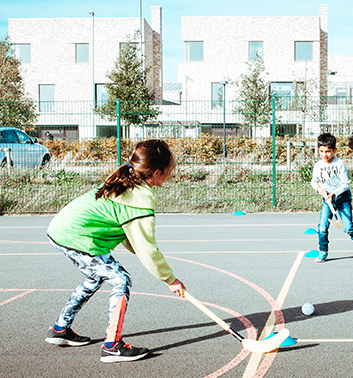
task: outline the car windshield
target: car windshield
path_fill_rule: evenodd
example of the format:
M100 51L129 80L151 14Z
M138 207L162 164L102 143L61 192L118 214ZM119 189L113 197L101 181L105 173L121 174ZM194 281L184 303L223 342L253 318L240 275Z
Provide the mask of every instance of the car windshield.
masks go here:
M24 133L20 131L16 130L15 132L20 143L22 143L31 144L32 142L29 136L28 136Z

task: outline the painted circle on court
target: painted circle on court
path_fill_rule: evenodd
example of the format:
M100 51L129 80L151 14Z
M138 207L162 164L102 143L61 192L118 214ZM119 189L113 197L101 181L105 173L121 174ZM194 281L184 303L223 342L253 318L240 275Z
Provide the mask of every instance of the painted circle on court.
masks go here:
M233 310L211 303L201 301L201 303L207 306L215 308L225 312L233 316L242 322L248 334L250 339L256 339L256 330L252 323L245 317ZM227 364L215 372L208 375L204 378L214 378L219 377L229 371L245 359L250 353L250 352L243 348L241 352L233 359ZM153 294L149 293L145 293L131 292L135 295L152 296L157 297L174 299L178 300L187 301L185 299L178 297L167 295Z
M267 292L257 285L233 273L226 271L226 270L198 262L181 258L169 256L164 256L172 259L197 265L210 269L214 270L232 277L238 280L252 288L264 297L269 303L275 316L275 325L276 323L275 331L277 332L284 328L285 321L283 312L280 306L274 298ZM259 378L263 377L267 372L274 360L276 356L277 352L273 352L267 354L258 368L255 376ZM233 361L240 357L241 353L233 360L228 364L221 369L210 375L206 378L212 378L220 376L234 367L242 361L251 352L248 352L245 357L238 362L231 366L229 366ZM252 328L246 328L250 339L256 340L256 332L253 326L250 322ZM243 322L245 318L248 321L243 315L237 314L241 317L233 315ZM255 332L253 335L252 330L254 330ZM227 367L229 368L223 371ZM218 371L221 374L217 374Z

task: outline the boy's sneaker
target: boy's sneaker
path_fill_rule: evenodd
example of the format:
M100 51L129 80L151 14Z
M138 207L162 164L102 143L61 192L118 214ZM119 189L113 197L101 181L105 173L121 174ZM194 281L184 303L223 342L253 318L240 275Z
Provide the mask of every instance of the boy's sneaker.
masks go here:
M328 254L327 252L323 252L321 250L315 260L315 262L320 263L322 263L326 261Z
M140 359L146 356L150 351L146 348L139 348L133 347L128 344L126 344L122 339L114 345L113 348L109 349L104 344L102 345L101 356L100 361L107 363L119 362L128 361L132 361Z
M51 344L63 346L81 346L89 344L92 340L88 337L80 336L78 335L70 328L65 329L61 331L55 331L53 327L50 327L47 334L45 341Z

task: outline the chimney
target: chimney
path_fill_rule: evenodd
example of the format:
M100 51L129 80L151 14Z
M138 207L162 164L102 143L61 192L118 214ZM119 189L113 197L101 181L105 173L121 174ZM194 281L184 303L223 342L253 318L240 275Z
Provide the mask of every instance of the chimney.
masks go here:
M159 6L151 6L151 26L154 31L158 33L162 38L162 8Z
M319 10L320 24L321 30L327 33L328 33L328 5L326 4L322 5L319 5Z

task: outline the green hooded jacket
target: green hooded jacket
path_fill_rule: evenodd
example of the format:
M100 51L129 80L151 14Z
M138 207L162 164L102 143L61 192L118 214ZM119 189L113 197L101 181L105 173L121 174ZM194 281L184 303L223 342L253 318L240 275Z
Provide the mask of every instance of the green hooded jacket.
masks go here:
M51 222L47 232L49 237L56 243L67 248L87 253L93 256L111 253L118 244L122 243L130 252L135 253L148 271L159 279L169 284L173 283L175 279L172 270L166 262L156 243L155 236L155 218L156 200L151 188L145 183L131 190L127 190L119 196L106 199L102 197L97 200L95 199L96 189L89 192L77 198L71 202L58 213Z

